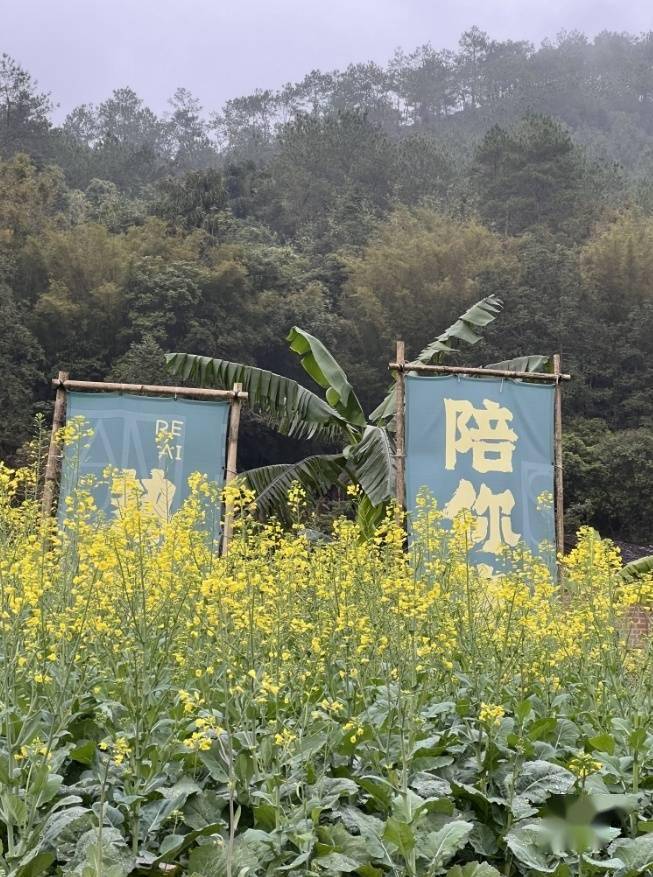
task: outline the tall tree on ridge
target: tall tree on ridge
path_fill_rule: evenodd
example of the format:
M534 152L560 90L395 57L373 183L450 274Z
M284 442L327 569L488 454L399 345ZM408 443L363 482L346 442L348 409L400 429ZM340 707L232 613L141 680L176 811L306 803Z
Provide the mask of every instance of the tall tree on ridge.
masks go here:
M529 115L509 132L497 125L489 130L477 150L472 171L472 184L476 191L481 215L493 227L506 234L518 234L536 225L545 225L555 230L564 227L565 223L582 212L583 188L586 172L583 154L573 142L568 132L557 122L547 116Z
M49 114L53 108L49 94L37 91L37 84L32 78L30 74L8 55L3 53L0 57L0 157L8 157L19 151L42 157L47 153L46 142L50 127Z

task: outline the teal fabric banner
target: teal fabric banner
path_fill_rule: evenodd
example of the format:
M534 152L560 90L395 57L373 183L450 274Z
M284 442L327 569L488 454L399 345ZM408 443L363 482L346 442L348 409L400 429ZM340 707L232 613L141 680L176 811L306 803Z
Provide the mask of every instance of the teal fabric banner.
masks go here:
M543 543L548 543L547 559L551 561L555 532L553 501L554 477L553 460L554 384L528 383L511 380L457 376L429 377L407 375L406 380L406 499L409 513L415 513L418 490L427 488L449 521L462 509L470 509L478 519L473 532L475 561L497 569L504 546L513 547L522 543L538 554Z
M109 466L135 476L143 501L149 503L161 520L167 520L180 506L189 493L188 476L195 472L205 474L209 480L222 486L224 479L226 439L230 406L228 402L202 401L112 393L68 392L67 397L67 425L80 416L93 435L66 447L64 452L59 507L63 512L65 497L71 493L85 476L92 476L98 483L92 490L98 508L111 518L120 507L120 497L112 496L107 479L102 475Z

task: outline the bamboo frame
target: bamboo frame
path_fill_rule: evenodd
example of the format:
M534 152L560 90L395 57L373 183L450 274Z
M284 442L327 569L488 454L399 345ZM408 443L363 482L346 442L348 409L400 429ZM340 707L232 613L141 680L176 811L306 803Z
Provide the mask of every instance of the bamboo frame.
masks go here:
M248 394L242 390L242 385L236 385L241 387L240 391L205 388L194 388L174 386L119 383L92 381L69 380L67 376L63 380L59 377L52 380L52 384L57 388L61 387L65 390L83 390L108 392L131 393L142 395L168 395L192 398L199 398L232 399L237 395L242 399L247 399Z
M397 372L396 441L396 484L395 493L397 505L403 510L405 503L405 374L411 372L418 374L435 374L465 375L473 377L500 377L506 379L523 379L555 383L554 408L554 507L556 544L558 558L564 554L564 500L563 477L562 436L562 393L561 382L571 380L571 375L561 372L561 355L556 353L552 358L553 373L535 372L524 372L487 368L479 368L460 366L431 365L405 361L405 344L398 341L396 345L396 354L394 362L389 363L389 369ZM561 567L558 559L558 579L561 577Z
M242 384L236 382L233 389L233 396L230 410L227 454L225 476L225 487L237 477L237 450L241 411ZM221 552L224 556L227 552L233 535L233 500L227 493L225 499L224 517Z
M477 377L490 377L494 376L506 379L525 379L558 383L562 381L571 380L571 375L562 373L524 372L486 368L477 368L458 366L430 365L414 362L401 362L397 361L389 364L390 369L399 371L402 367L405 372L411 372L429 374L443 374L466 375Z
M156 385L74 380L70 380L68 372L60 371L57 378L52 379L52 384L56 389L52 428L45 472L42 502L42 515L44 520L50 517L56 505L55 500L56 486L59 475L62 456L58 448L57 433L65 425L66 391L73 390L127 393L154 396L170 396L186 398L230 400L229 429L225 470L225 485L236 477L236 465L238 436L242 401L248 399L248 393L242 390L242 384L236 382L232 390ZM231 534L231 523L232 513L227 502L225 506L225 517L222 541L222 554L226 552Z
M562 395L560 382L558 380L555 387L554 410L554 505L557 557L561 558L564 554L564 540L565 536L564 521L563 457L562 426ZM561 365L561 355L556 353L553 357L554 375L560 375ZM558 579L561 582L562 574L562 568L559 559L557 563Z
M44 478L44 485L41 508L43 520L47 519L51 515L54 502L55 492L61 459L57 441L57 434L60 428L64 425L66 401L65 392L65 384L68 378L68 372L60 371L57 378L52 382L57 384L51 433Z
M395 457L396 464L395 477L395 494L398 523L403 519L403 512L405 508L405 374L404 369L405 343L401 341L396 341L396 365L397 369L396 390L396 416Z

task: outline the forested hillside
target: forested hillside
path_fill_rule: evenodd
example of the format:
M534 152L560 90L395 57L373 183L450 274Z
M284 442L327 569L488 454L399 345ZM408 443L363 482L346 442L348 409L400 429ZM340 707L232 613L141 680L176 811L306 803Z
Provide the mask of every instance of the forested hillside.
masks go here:
M475 365L519 354L560 352L575 380L565 388L566 478L569 525L590 521L607 534L635 541L653 541L653 36L603 33L593 41L571 33L536 48L526 42L497 42L475 28L463 34L457 52L430 47L397 53L385 67L363 62L335 72L313 71L298 83L229 101L222 109L202 108L186 89L177 90L166 113L158 116L128 87L119 88L98 106L79 106L58 126L51 121L54 101L18 62L4 54L0 60L0 369L0 457L15 457L28 437L34 412L49 409L49 378L63 367L79 378L163 382L163 352L177 350L230 358L293 374L296 368L283 341L294 322L321 337L341 359L369 409L382 398L395 338L404 338L410 356L481 295L500 294L506 309L465 361ZM242 464L255 464L300 452L251 422L245 431Z

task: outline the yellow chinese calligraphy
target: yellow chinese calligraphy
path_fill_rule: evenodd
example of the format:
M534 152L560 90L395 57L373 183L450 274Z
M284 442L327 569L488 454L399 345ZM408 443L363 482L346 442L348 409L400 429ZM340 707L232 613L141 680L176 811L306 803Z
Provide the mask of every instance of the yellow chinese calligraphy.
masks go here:
M458 454L472 453L472 468L482 474L493 471L512 472L512 458L518 435L508 426L513 417L512 411L488 399L483 400L484 408L474 408L469 400L445 399L446 428L445 469L452 470L456 468Z
M130 500L136 499L145 505L165 523L171 514L172 504L176 490L176 485L166 478L163 469L152 469L149 478L137 479L135 469L127 469L112 478L110 486L111 502L117 512L123 510Z
M126 508L130 500L141 497L142 487L136 476L136 469L130 469L116 470L109 467L104 474L110 478L109 486L109 490L111 498L111 505L114 506L116 513Z
M150 478L141 480L144 501L148 503L157 516L163 521L167 521L170 514L171 509L176 487L172 482L165 478L165 472L161 469L152 469Z
M513 547L519 542L520 534L513 532L511 516L515 503L514 497L511 491L507 489L494 495L487 485L482 484L477 494L473 485L467 479L462 479L453 495L444 509L445 516L452 519L465 509L473 512L476 516L472 533L472 538L475 543L484 543L479 547L483 551L494 554L499 554L505 544Z

